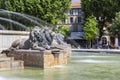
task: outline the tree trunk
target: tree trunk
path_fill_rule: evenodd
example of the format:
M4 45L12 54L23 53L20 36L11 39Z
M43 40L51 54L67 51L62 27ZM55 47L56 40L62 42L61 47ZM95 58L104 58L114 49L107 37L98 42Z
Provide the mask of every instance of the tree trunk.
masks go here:
M91 40L88 40L88 49L92 48L91 47Z

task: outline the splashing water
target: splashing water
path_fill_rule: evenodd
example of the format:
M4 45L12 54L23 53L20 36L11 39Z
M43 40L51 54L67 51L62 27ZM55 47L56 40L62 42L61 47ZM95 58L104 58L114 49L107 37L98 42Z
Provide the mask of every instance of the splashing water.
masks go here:
M0 21L1 20L12 23L17 25L27 30L28 28L24 25L15 21L9 19L3 18L0 17Z
M0 24L0 30L6 30L3 25Z
M29 30L28 27L31 27L38 26L42 28L43 26L52 27L52 25L40 19L29 15L16 12L14 12L6 10L0 9L0 21L3 21L1 22L0 23L1 26L2 24L2 28L0 29L5 29L6 27L6 26L10 27L10 26L14 26L15 24L15 27L19 27L18 26L22 28L24 30ZM8 23L9 25L9 26L7 25L5 24ZM4 21L4 25L3 23ZM13 23L14 25L12 25Z
M87 63L120 63L119 61L111 60L94 60L90 59L87 59L83 60L74 60L70 62L77 62L80 63L78 62Z
M72 64L73 63L92 63L90 64L95 63L99 64L102 63L120 63L119 59L117 60L118 57L116 55L110 54L109 55L102 53L103 54L93 53L86 52L82 53L76 52L74 53L70 56Z

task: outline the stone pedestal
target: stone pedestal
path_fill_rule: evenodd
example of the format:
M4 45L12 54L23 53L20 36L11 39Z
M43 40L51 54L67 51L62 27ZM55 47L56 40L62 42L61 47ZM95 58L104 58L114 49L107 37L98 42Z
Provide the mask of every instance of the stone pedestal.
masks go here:
M33 67L48 68L53 67L59 65L67 64L67 51L65 50L61 50L58 52L53 52L50 50L41 51L39 50L17 50L13 51L10 51L7 55L10 57L14 57L16 61L17 60L23 60L24 61L24 65L28 67Z
M6 54L0 54L0 71L3 70L10 70L14 69L12 70L17 69L24 69L24 62L20 60L18 61L14 60L14 57L7 57Z

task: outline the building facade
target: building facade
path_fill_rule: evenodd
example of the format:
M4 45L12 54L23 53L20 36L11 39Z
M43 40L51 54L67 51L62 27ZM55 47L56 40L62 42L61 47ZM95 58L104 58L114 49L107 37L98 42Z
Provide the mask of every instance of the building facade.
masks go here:
M80 2L72 2L70 5L70 9L67 14L68 15L67 19L66 19L58 24L58 25L62 25L60 24L68 26L70 30L70 36L69 39L73 42L70 42L81 46L84 48L85 48L87 43L86 42L83 38L83 34L84 34L83 30L84 16L84 12L82 11ZM101 40L102 42L102 39L106 38L106 43L107 41L106 45L108 45L108 41L113 47L118 47L118 45L120 49L120 37L118 38L115 37L117 36L110 36L109 32L105 31L108 29L105 29L106 27L105 25L103 31L105 32L102 37ZM98 38L95 43L93 44L97 44ZM109 24L108 26L110 26Z
M66 19L66 25L67 23L70 28L71 35L70 36L71 39L83 39L83 28L82 27L84 26L82 26L84 22L84 17L83 13L81 9L81 6L79 2L72 2L70 6L71 9L69 10L68 15L68 19Z
M81 6L80 2L72 2L70 5L70 9L67 14L68 18L67 16L67 19L63 20L65 21L59 22L58 26L62 24L63 25L65 25L69 27L70 31L70 38L69 36L70 43L75 43L76 46L77 44L77 47L81 45L84 45L83 42L84 44L83 40L84 42L83 37L83 33L84 35L83 30L84 16L84 14L82 10L81 11Z
M84 26L82 26L84 22L84 15L82 9L81 11L81 7L80 2L72 2L70 5L70 9L67 14L68 17L66 17L68 18L58 24L58 25L62 25L60 24L68 26L70 30L70 37L68 38L73 39L83 39L83 31L82 27Z

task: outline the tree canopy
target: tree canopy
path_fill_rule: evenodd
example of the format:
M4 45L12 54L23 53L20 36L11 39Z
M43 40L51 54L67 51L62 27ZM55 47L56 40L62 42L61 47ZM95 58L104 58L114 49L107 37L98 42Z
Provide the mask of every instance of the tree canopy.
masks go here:
M96 38L97 34L99 34L99 31L97 27L96 28L97 23L94 17L92 16L88 16L90 17L86 18L86 21L83 28L84 32L84 38L87 40L91 40Z
M59 33L63 34L65 37L68 37L70 34L69 26L62 25L58 27L54 30L58 33Z
M104 27L105 22L112 22L112 21L115 17L116 12L120 11L120 1L118 0L81 0L82 6L82 8L85 14L85 18L86 17L90 15L94 15L95 16L97 21L98 21L98 26L100 31L100 35L102 35L103 25Z
M119 33L120 35L120 12L116 13L116 15L115 20L114 20L110 30L114 35L115 33L115 35Z
M0 7L1 9L5 9L16 12L24 13L35 16L36 17L41 18L41 19L46 21L55 25L56 23L57 25L57 22L65 17L65 11L66 13L69 9L69 5L71 1L72 0L1 0L0 3Z

